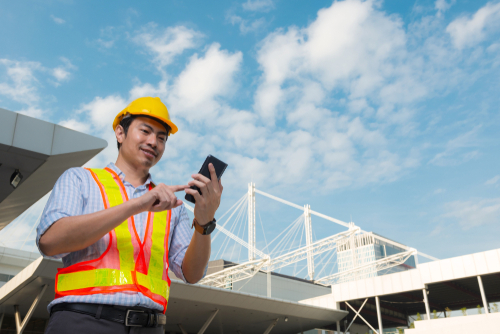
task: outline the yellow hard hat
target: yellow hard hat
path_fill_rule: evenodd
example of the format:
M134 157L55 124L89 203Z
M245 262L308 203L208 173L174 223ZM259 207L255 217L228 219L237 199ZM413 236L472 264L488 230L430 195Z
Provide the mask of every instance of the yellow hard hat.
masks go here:
M159 120L169 125L171 129L169 134L174 134L178 131L178 127L171 121L167 107L163 104L159 97L141 97L131 102L125 109L118 113L114 120L113 125L113 130L115 130L118 125L125 115L128 113L132 115L142 115L151 117Z

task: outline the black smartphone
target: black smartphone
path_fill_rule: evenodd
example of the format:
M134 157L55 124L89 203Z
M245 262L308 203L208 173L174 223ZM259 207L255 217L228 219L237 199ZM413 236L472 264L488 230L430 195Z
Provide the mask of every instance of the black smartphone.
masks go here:
M219 181L224 172L228 165L215 157L211 155L208 155L198 173L210 179L212 179L211 178L208 166L211 162L212 163L215 169L216 175ZM186 200L194 204L195 202L195 198L190 194L186 194L185 197ZM201 192L200 189L196 186L191 186L191 189L197 190L200 194L201 196Z

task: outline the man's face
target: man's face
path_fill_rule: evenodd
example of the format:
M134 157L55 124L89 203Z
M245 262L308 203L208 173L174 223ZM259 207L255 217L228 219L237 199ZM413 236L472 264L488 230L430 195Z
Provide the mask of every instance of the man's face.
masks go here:
M118 126L115 132L117 139L121 144L120 153L126 161L140 168L141 167L148 169L152 167L160 160L165 149L165 145L167 140L168 134L165 128L158 122L153 119L146 117L138 117L130 124L126 137L122 127Z

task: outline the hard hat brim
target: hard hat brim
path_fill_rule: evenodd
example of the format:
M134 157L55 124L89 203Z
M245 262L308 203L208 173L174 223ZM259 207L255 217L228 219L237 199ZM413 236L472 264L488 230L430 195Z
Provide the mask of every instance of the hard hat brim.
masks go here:
M139 116L143 115L149 117L147 118L151 118L159 120L167 124L171 129L171 130L168 135L174 134L178 131L178 127L171 121L170 120L160 116L154 115L150 113L144 112L136 112L132 113L126 108L117 115L114 120L113 125L113 130L116 130L116 128L123 118L126 113L128 113L132 115Z

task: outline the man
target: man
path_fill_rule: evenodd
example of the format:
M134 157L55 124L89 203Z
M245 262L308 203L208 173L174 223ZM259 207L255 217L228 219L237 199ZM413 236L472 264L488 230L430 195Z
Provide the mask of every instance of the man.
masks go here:
M153 183L149 170L162 158L169 135L177 133L177 126L171 122L168 110L159 98L143 97L134 101L116 116L113 124L119 151L116 163L111 163L104 169L73 168L66 171L56 183L42 215L37 231L37 243L41 253L47 257L62 258L64 266L57 274L55 284L56 298L48 306L51 316L45 333L163 333L170 283L168 268L187 283L196 283L203 277L210 255L211 242L209 234L215 223L215 213L219 205L223 186L217 179L213 165L209 165L211 180L199 174L192 175L193 179L186 185L169 186ZM196 203L194 211L195 218L191 225L184 206L174 193L182 190L194 196ZM188 187L194 185L199 186L201 193ZM191 236L190 224L196 231Z

